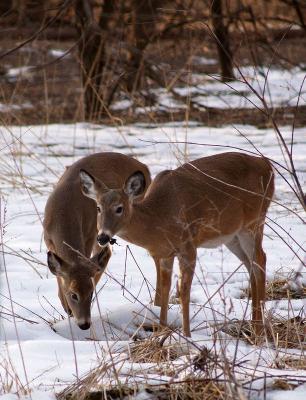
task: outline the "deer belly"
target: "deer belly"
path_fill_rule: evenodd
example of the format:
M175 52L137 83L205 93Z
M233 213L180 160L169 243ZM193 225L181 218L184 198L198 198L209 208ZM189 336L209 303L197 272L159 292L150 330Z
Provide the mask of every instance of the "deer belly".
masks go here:
M213 238L206 240L200 243L198 247L207 248L215 248L227 243L231 242L234 238L235 237L235 233L232 234L224 235L217 236Z

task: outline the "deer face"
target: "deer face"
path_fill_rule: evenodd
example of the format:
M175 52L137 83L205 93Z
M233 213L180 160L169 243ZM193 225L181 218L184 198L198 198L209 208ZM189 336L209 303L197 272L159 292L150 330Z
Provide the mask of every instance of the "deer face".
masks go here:
M122 189L110 189L106 187L103 182L92 176L85 171L81 169L80 174L81 189L83 194L96 201L97 207L97 221L98 235L97 240L101 247L107 245L115 234L120 233L129 222L132 210L132 204L135 198L143 194L146 185L144 176L142 172L138 171L131 175L127 180Z
M66 311L74 317L79 327L84 330L89 328L91 324L91 302L93 295L95 285L101 275L104 271L111 255L111 251L109 246L104 248L101 252L90 259L89 261L81 260L76 263L69 264L53 253L49 251L48 254L48 266L51 272L60 280L61 300Z

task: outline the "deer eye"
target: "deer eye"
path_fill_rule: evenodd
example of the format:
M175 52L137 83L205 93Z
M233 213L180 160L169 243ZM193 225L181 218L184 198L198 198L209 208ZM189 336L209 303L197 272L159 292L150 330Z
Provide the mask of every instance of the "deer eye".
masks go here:
M101 207L99 206L97 206L97 212L100 213L101 213Z
M75 293L71 293L70 296L73 301L78 302L79 300L79 298L77 294Z
M122 214L123 210L123 206L119 206L115 209L115 213L119 215Z

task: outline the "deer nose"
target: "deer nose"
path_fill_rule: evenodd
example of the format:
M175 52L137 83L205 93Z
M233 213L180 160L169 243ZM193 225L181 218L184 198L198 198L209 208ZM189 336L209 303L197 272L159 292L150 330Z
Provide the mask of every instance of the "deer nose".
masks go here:
M90 327L90 323L88 322L86 322L78 325L80 329L85 330L89 329Z
M112 238L108 235L104 233L97 235L97 240L100 246L105 246L111 239Z

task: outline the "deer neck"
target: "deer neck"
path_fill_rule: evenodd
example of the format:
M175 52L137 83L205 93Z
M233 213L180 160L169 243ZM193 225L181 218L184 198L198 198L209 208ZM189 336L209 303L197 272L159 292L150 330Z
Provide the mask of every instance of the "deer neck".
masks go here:
M143 201L135 203L131 206L131 213L130 218L127 223L125 228L118 232L118 235L124 239L136 245L140 246L149 250L152 245L152 243L156 243L158 240L158 232L155 226L160 226L160 222L159 219L154 212L154 209L146 204L146 201Z

